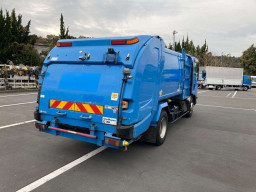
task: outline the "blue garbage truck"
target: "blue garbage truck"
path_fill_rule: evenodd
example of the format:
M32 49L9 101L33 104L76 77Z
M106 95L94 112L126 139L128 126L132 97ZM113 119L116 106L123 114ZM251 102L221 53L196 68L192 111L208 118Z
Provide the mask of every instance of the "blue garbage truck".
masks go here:
M61 136L91 143L101 146L105 146L125 150L130 144L139 139L159 145L164 143L167 133L167 125L182 117L191 117L193 113L193 108L197 101L196 59L183 51L179 53L165 48L165 44L162 38L158 36L140 35L142 36L134 36L106 38L73 39L67 40L59 40L56 45L49 53L44 61L39 80L39 89L36 108L34 114L36 120L35 125L40 131L57 136Z

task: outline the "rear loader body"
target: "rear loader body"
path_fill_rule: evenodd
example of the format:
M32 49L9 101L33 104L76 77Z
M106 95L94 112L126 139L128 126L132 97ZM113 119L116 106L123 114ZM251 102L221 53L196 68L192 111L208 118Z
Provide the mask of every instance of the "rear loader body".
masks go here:
M120 149L126 149L129 144L138 139L143 135L149 135L149 127L157 127L162 110L166 110L168 121L171 122L184 115L188 114L193 105L196 103L197 93L197 82L195 72L195 65L194 58L184 53L178 53L165 49L163 40L159 37L151 36L139 36L137 37L93 38L92 39L60 40L48 55L44 62L39 82L40 86L38 98L38 105L35 110L36 126L40 131L97 144L99 146L107 146ZM152 140L157 139L151 134Z

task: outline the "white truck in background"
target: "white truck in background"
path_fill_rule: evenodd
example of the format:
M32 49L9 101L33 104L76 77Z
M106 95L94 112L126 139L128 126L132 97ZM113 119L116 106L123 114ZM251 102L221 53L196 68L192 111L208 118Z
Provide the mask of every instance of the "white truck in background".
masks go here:
M241 68L221 67L206 66L204 67L200 67L199 70L199 82L201 78L202 79L200 83L203 88L207 88L211 90L215 89L218 90L222 90L220 89L225 88L240 89L246 91L251 88L251 77L246 75L243 75L245 69Z
M255 88L256 88L256 76L251 76L252 84L251 86Z

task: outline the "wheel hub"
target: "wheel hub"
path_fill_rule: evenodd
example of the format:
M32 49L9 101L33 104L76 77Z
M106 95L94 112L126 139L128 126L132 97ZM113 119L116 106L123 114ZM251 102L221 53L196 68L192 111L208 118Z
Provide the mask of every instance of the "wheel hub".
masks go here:
M167 123L166 118L164 118L161 120L160 127L160 137L163 138L164 138L167 130Z

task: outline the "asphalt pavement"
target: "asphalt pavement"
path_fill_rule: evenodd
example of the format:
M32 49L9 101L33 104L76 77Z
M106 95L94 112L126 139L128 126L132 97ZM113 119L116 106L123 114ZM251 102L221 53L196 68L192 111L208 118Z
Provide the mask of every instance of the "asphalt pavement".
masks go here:
M42 133L35 129L32 120L36 97L36 92L0 93L0 192L9 192L27 189L40 192L50 192L54 191L67 192L73 191L84 192L96 191L115 192L125 191L134 192L153 192L157 191L180 192L256 192L256 88L246 92L231 90L221 91L199 90L198 104L194 107L194 115L190 118L183 118L174 123L169 125L167 138L164 144L159 147L139 141L131 145L126 152L108 148L96 153L74 165L80 158L93 152L100 148L92 144ZM34 182L39 185L33 187Z

